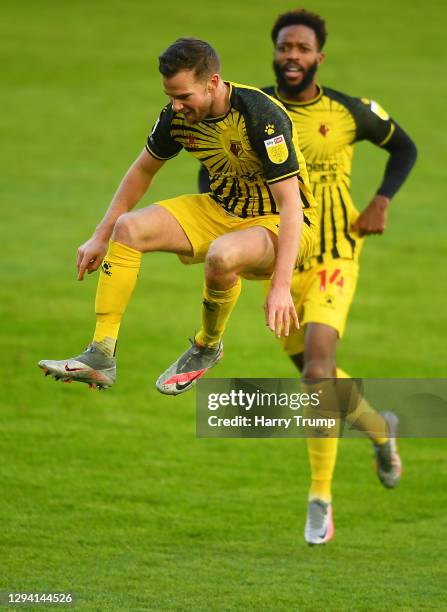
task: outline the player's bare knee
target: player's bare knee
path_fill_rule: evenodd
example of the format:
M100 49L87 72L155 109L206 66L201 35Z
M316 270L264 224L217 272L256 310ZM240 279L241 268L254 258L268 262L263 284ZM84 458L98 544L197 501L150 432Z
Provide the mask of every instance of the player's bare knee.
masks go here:
M304 366L302 370L302 374L305 379L311 380L315 380L325 378L329 378L333 377L333 369L332 364L325 361L315 360L311 360L304 364Z
M112 236L112 238L114 241L122 243L133 248L137 248L135 243L136 241L136 236L135 217L134 213L124 213L117 219Z
M206 276L209 277L218 277L227 274L233 270L233 258L230 252L227 251L222 248L218 244L212 243L206 256L205 262Z

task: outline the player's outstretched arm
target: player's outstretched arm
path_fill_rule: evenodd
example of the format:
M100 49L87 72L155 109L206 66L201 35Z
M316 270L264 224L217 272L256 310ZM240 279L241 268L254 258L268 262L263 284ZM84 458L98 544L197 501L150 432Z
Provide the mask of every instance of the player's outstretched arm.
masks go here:
M77 259L78 280L83 280L86 269L90 274L99 268L106 253L109 239L112 234L115 224L119 216L133 209L147 191L154 176L165 162L155 158L144 149L128 170L120 184L103 218L90 239L78 248Z
M280 212L280 223L278 239L278 247L274 272L269 292L266 299L264 307L267 326L280 338L282 329L287 337L289 333L290 325L294 324L298 329L299 323L295 307L290 292L291 281L297 258L300 243L303 221L303 214L297 176L269 185Z

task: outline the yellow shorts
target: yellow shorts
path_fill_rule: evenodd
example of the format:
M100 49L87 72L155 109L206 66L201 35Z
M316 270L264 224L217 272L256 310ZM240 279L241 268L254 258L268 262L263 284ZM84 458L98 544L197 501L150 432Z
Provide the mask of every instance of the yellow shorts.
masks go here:
M321 323L332 327L337 330L339 337L343 336L347 318L356 288L358 277L358 261L346 259L331 259L324 263L315 266L304 272L295 272L292 281L291 292L298 315L301 329L292 328L288 337L281 336L280 342L288 355L304 353L304 328L307 323ZM266 291L270 283L266 283Z
M278 236L280 218L279 215L267 215L243 218L228 213L207 194L185 195L156 203L163 207L173 215L182 227L192 246L193 256L178 256L184 264L192 264L204 262L206 254L211 243L217 238L225 234L258 226L264 227ZM297 264L302 262L311 254L317 229L315 223L310 226L303 224L303 229L299 254L297 260ZM315 215L309 217L312 221Z

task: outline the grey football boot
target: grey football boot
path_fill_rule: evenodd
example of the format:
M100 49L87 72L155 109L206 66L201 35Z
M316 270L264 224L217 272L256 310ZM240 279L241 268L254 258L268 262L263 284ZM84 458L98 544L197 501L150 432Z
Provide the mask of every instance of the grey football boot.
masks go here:
M216 347L204 347L192 342L192 346L187 351L181 355L177 361L161 374L156 382L156 387L159 392L170 395L177 395L187 391L193 387L199 379L223 357L223 345L221 341Z
M116 361L114 357L110 357L100 350L102 343L92 342L83 353L75 357L63 360L42 360L37 364L44 372L46 376L50 375L57 380L69 383L74 381L86 383L92 388L105 389L110 387L114 384L116 377Z
M385 420L388 426L389 434L389 439L386 443L379 445L374 445L374 450L376 466L376 471L379 479L385 488L392 488L396 487L400 480L402 472L402 463L398 452L396 439L398 426L398 418L393 412L381 412L380 414Z
M319 499L314 499L308 502L308 510L304 534L305 541L310 545L315 545L324 544L331 540L334 534L334 529L332 509L332 505Z

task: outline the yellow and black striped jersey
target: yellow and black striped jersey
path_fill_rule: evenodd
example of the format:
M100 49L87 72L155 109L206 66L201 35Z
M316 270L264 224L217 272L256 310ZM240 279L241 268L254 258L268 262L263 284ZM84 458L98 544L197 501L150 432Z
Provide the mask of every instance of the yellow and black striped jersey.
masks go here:
M359 254L359 240L357 235L351 231L351 226L359 214L353 202L350 191L350 178L354 143L366 139L379 146L385 145L393 134L395 127L389 116L374 100L355 98L325 87L319 87L318 97L303 103L281 99L275 87L267 87L262 90L281 101L291 117L298 134L299 144L306 161L312 191L320 206L320 233L313 260L322 263L327 257L356 259Z
M279 214L269 185L292 176L298 177L305 219L309 223L305 210L317 207L310 188L305 162L297 143L297 135L292 121L280 102L256 88L229 82L231 109L223 116L205 119L191 126L181 113L174 112L170 103L163 109L148 138L146 146L148 152L157 159L165 160L174 157L184 148L200 161L208 170L210 177L210 196L229 213L243 218L268 214Z

